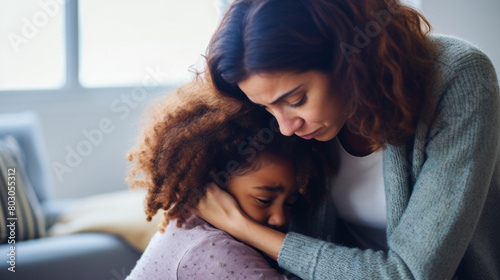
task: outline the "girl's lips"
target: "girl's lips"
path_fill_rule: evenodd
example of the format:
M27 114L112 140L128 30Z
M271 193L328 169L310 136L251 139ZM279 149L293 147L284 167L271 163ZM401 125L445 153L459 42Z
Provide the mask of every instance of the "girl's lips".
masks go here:
M298 136L307 140L309 140L313 138L314 138L314 137L317 133L319 130L318 128L317 130L309 134L303 135L298 135Z

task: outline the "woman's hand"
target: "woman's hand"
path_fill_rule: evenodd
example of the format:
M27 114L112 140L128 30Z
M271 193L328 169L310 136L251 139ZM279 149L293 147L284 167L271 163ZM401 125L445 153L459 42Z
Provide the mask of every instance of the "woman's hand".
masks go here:
M235 226L248 217L243 212L234 198L230 194L218 187L215 183L211 183L207 188L206 195L200 200L194 213L215 227L224 231L232 235L237 235L237 232L234 232Z
M281 246L285 237L284 233L272 229L258 223L249 218L241 209L235 199L228 193L218 187L215 183L211 183L207 188L206 195L200 200L194 213L215 227L226 232L235 238L245 243L258 249L275 260L277 260Z

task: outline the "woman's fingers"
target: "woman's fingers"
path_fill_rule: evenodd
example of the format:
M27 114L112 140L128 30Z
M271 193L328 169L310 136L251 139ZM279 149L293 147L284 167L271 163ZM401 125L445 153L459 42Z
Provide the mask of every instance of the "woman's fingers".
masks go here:
M237 203L233 197L228 193L220 188L214 183L210 183L207 187L205 196L201 198L194 212L198 216L215 226L218 227L218 225L223 226L223 221L228 220L230 216L240 209Z

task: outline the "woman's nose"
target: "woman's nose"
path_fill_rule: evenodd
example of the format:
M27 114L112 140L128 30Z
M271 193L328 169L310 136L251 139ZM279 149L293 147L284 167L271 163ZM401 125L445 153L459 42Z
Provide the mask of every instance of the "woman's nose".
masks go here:
M274 114L278 122L279 126L279 128L281 133L286 136L290 136L294 134L303 124L304 123L303 119L297 116L293 116L285 113L283 112L278 112Z

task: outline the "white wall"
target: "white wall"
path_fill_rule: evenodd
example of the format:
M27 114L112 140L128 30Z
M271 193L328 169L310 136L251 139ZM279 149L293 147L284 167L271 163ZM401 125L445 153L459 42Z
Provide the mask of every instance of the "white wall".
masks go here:
M456 36L464 39L477 46L490 57L497 71L497 76L500 76L500 0L421 0L421 10L426 18L429 20L435 33L447 34Z
M91 93L76 93L69 96L63 96L42 92L30 94L24 94L15 97L0 93L0 112L7 113L28 110L33 110L40 116L48 155L53 186L53 194L55 198L71 198L82 197L94 194L127 189L124 179L126 174L127 166L126 154L132 146L138 131L138 120L151 100L162 94L166 94L168 90L164 88L150 91L143 100L138 101L133 100L131 89L111 92L104 90ZM64 166L68 169L60 169L58 177L53 165ZM121 99L130 97L129 105ZM92 141L83 133L92 134ZM79 154L78 148L85 153ZM101 127L101 121L105 126Z

